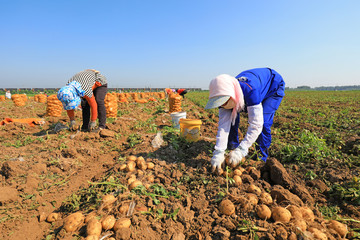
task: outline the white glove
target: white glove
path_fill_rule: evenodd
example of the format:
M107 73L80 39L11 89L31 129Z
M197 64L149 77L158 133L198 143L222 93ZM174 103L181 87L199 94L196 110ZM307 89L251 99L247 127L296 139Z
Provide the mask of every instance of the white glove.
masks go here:
M219 174L223 173L222 166L224 162L225 158L224 153L225 155L225 151L217 150L216 149L213 153L213 156L211 160L212 170L212 172L218 171L216 172Z
M91 121L89 125L90 130L94 130L96 127L96 121Z
M240 163L243 161L248 152L249 151L240 147L237 148L230 152L229 157L229 164L234 168Z

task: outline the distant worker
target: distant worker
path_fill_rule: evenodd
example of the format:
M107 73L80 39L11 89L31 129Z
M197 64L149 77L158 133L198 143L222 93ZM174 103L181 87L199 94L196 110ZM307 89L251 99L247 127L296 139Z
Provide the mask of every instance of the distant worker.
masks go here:
M7 99L11 99L11 94L10 90L7 90L5 94L5 96Z
M99 71L92 69L87 69L76 74L68 81L67 85L61 88L58 92L57 97L62 103L65 110L66 110L70 120L70 129L77 130L78 126L75 119L75 113L74 111L81 103L83 123L81 130L87 131L88 130L96 130L96 120L99 119L99 129L106 129L106 110L104 100L107 93L107 80L105 76L101 75Z
M185 95L188 91L189 90L183 89L177 89L176 92L183 97L185 97Z
M224 74L218 76L210 82L209 91L209 100L204 109L219 108L219 121L215 149L211 160L212 172L216 170L221 174L225 156L225 149L231 150L229 157L229 162L233 167L237 166L248 154L248 150L256 141L257 145L256 148L261 159L266 162L268 155L268 149L271 143L271 129L275 112L278 108L284 96L285 83L281 75L274 70L267 68L258 68L249 70L242 72L234 78L230 75ZM247 132L243 140L239 144L238 131L241 111L248 112L248 122L249 124Z

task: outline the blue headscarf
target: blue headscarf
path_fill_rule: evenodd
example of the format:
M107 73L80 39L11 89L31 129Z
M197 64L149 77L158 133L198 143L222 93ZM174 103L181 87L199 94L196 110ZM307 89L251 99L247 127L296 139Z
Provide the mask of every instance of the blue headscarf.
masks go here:
M74 109L78 106L79 106L81 102L80 98L84 96L85 92L81 87L80 83L76 81L72 81L58 91L57 97L62 103L65 110L70 110Z

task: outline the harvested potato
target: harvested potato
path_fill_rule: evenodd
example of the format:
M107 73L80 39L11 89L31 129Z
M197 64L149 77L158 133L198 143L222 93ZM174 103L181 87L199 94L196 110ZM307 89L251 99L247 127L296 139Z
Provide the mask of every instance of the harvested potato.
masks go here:
M347 226L346 225L339 222L335 220L330 220L328 223L328 228L335 230L342 238L344 238L348 232Z
M242 184L242 180L240 176L238 175L234 175L234 178L233 176L235 186L240 186Z
M143 186L147 189L149 189L151 186L151 184L147 183Z
M115 222L115 223L113 228L115 232L119 229L122 228L129 228L131 225L131 220L128 218L121 218L119 219Z
M90 212L90 213L86 215L85 219L85 223L87 223L93 218L97 216L97 212L95 211L94 211Z
M87 240L99 240L99 236L95 235L89 235L84 239Z
M136 179L137 178L129 178L127 182L128 182L129 185L133 183Z
M246 170L249 174L252 170L257 170L255 169L257 168L250 166L246 168Z
M127 160L130 161L136 161L137 159L137 157L133 155L131 155L127 157Z
M143 185L141 181L137 180L134 181L129 185L129 189L130 191L136 187L139 186Z
M119 212L124 215L127 214L127 213L129 209L129 205L127 204L122 205L119 209Z
M255 194L251 193L247 193L246 196L247 200L248 198L248 203L254 206L256 206L258 203L258 198Z
M290 211L285 208L281 207L275 207L272 211L272 219L276 222L280 222L285 223L289 222L291 218L291 214Z
M46 219L47 222L54 222L58 220L59 218L59 214L57 213L50 213Z
M324 233L318 229L312 227L307 230L312 233L315 239L320 240L326 240L328 239L325 233Z
M116 200L116 197L115 196L111 194L106 194L108 195L104 195L103 194L101 203L104 205L109 205L113 204Z
M128 172L133 172L135 170L136 164L134 161L131 161L127 163L126 170Z
M150 175L146 177L146 181L150 182L148 183L153 183L154 181L155 180L153 175Z
M138 176L143 176L144 174L145 173L141 170L139 168L136 172ZM144 170L146 170L145 168Z
M142 156L138 156L140 157L137 157L136 161L139 162L145 162L145 160Z
M297 219L301 219L303 218L302 213L300 210L300 208L294 205L291 205L285 208L288 209L290 212L292 216L292 218Z
M235 207L234 205L230 200L226 199L224 201L223 199L219 205L219 209L222 214L228 215L232 215L235 211Z
M247 192L253 193L257 195L260 195L262 191L261 190L260 188L253 184L250 184L248 188L247 187Z
M223 171L222 174L224 177L233 178L234 174L233 172Z
M87 223L86 232L88 236L94 235L95 236L100 236L102 229L102 224L94 217Z
M105 217L104 217L101 222L102 227L104 230L108 230L112 229L115 224L116 220L114 216L113 215L109 215Z
M145 206L136 206L135 209L136 211L141 212L147 212L148 210L149 209Z
M307 227L306 221L300 218L301 219L295 219L293 222L293 224L295 228L295 233L299 234L306 231Z
M119 168L119 170L121 170L122 171L126 169L127 165L128 164L123 163L125 164L121 164Z
M67 217L66 217L64 221L64 225L63 227L66 231L67 232L73 232L77 230L84 221L84 215L80 212L76 212L72 214L71 214Z
M266 192L262 192L259 197L259 199L263 204L268 205L272 204L273 202L273 200L270 194Z
M300 210L302 214L303 219L307 221L313 222L315 218L313 211L310 208L306 207L300 207Z
M271 211L269 207L263 204L262 205L258 205L256 208L256 212L259 218L266 220L266 219L270 219L271 215Z
M155 165L153 162L147 162L147 169L151 169L149 170L154 169Z
M242 171L239 169L235 169L234 171L234 175L237 176L241 176L242 175Z

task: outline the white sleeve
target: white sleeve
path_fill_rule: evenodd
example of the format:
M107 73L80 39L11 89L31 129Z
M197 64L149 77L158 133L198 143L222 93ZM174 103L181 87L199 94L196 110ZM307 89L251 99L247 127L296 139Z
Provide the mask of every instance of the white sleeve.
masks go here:
M248 121L249 125L247 131L247 132L244 138L240 143L240 147L247 150L247 149L251 147L254 142L255 142L262 131L263 127L264 120L263 117L263 108L261 103L256 105L247 107L248 115Z
M218 129L217 133L216 140L215 150L219 150L223 151L227 149L228 137L231 125L231 119L232 109L229 109L219 108L219 116Z

